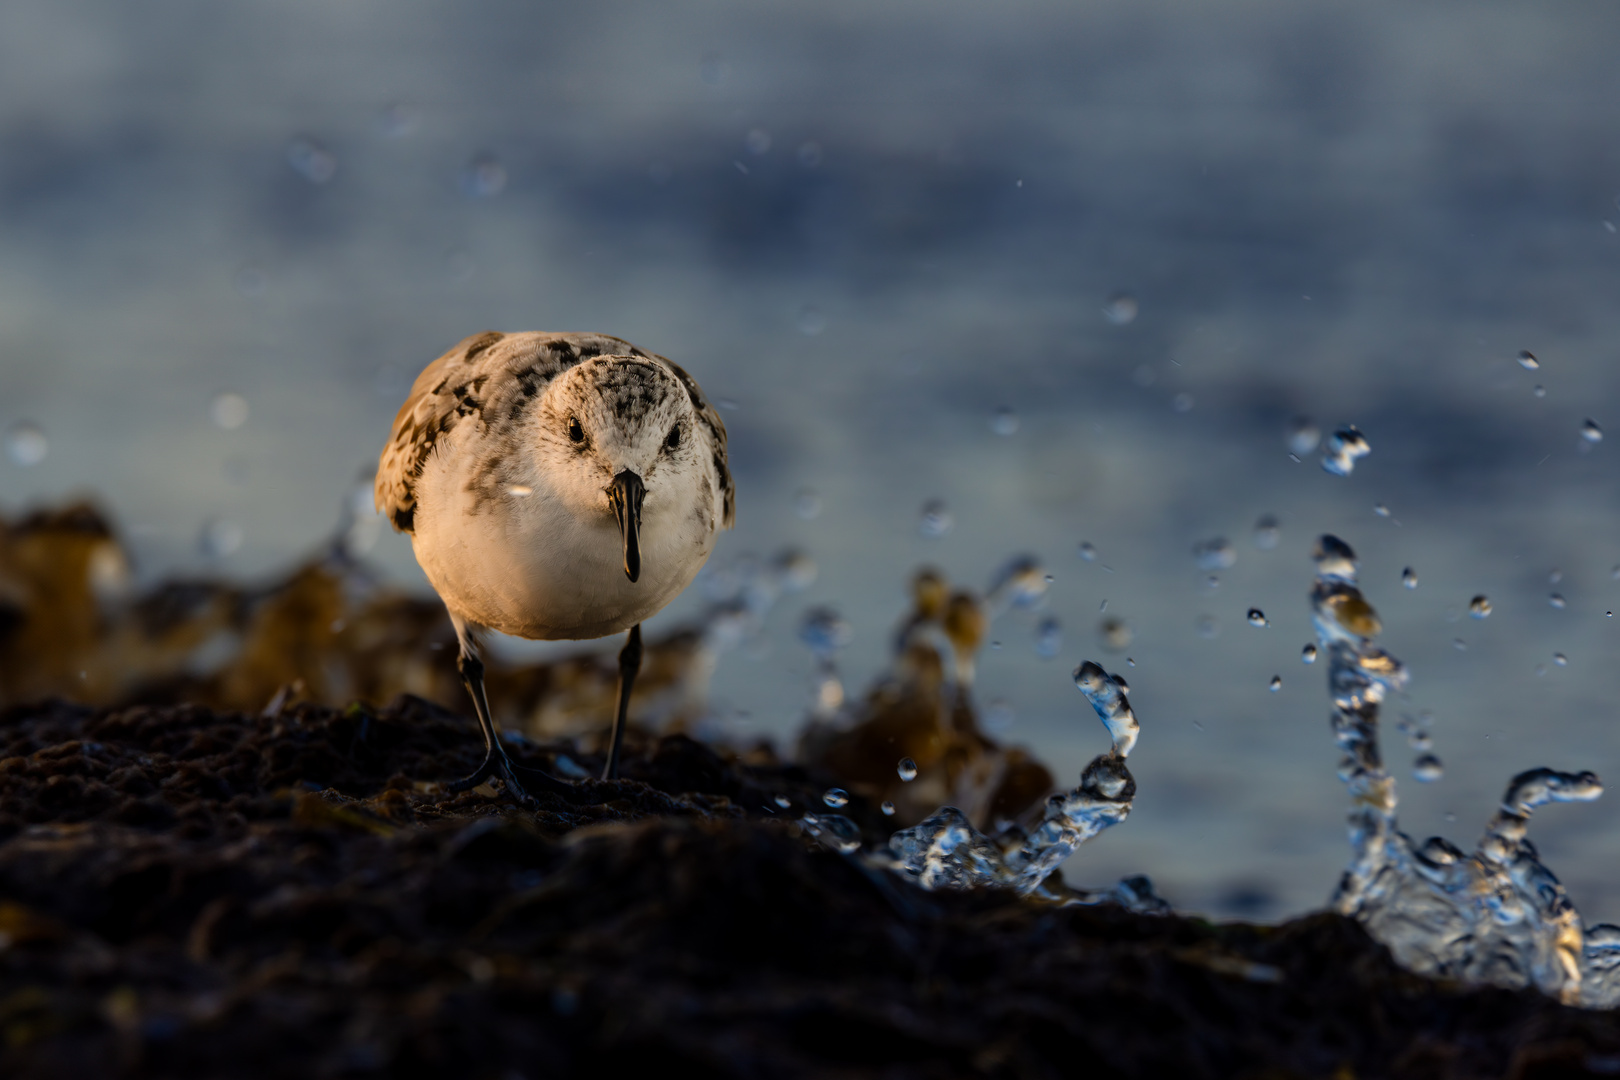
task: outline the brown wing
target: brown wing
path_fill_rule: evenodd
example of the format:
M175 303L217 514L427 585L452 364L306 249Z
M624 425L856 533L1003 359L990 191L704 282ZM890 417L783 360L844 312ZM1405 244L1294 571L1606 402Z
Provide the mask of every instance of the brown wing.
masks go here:
M394 420L389 439L380 456L374 491L375 504L399 532L414 531L415 485L439 438L462 422L499 426L513 423L525 403L561 372L590 357L604 354L650 356L619 338L599 334L533 332L510 334L488 331L464 339L421 371Z

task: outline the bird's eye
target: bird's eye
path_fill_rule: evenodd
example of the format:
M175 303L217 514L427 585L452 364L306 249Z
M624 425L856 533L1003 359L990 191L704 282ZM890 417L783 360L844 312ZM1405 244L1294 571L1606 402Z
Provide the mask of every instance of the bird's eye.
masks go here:
M678 449L681 441L681 430L679 424L671 428L664 442L665 449L672 451Z
M568 434L571 441L575 443L583 443L585 436L581 425L576 417L569 417Z

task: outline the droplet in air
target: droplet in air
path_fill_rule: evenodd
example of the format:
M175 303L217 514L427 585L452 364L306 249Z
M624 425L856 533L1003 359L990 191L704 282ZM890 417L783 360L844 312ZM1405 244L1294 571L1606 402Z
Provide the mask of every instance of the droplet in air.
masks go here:
M1410 566L1403 570L1401 577L1401 581L1404 587L1409 590L1415 590L1418 586L1418 578L1415 572Z
M503 191L507 182L506 169L494 155L486 152L474 155L462 169L459 179L460 189L466 197L477 199L491 198Z
M1112 652L1122 651L1129 646L1134 638L1134 631L1125 620L1111 615L1101 620L1098 626L1098 634L1103 649Z
M1603 435L1601 428L1594 420L1589 418L1584 421L1581 431L1582 438L1589 444L1596 444L1602 441Z
M823 795L823 801L829 808L840 808L846 806L850 800L848 793L843 789L835 787L827 790Z
M1055 617L1049 616L1042 619L1037 627L1035 647L1038 656L1043 659L1053 659L1061 651L1063 640L1061 622Z
M1313 643L1308 643L1302 648L1301 658L1303 663L1307 665L1315 664L1318 654L1318 647Z
M1078 545L1078 554L1084 561L1091 562L1095 561L1098 556L1097 550L1093 544L1083 541ZM1617 576L1620 576L1620 568L1617 568Z
M1563 577L1562 570L1555 568L1549 572L1548 578L1549 584L1556 585L1562 581Z
M804 488L798 491L794 498L794 512L800 518L807 521L818 517L822 509L822 500L818 493L812 489Z
M1280 539L1280 526L1277 518L1269 513L1260 517L1256 522L1253 533L1253 542L1255 547L1260 550L1272 550L1277 547Z
M248 402L242 395L232 392L223 392L214 396L210 404L209 412L213 423L222 430L234 430L242 427L248 418L249 412Z
M1275 693L1279 691L1282 685L1282 680L1280 676L1274 675L1268 684L1270 692Z
M1467 644L1462 638L1456 638L1453 642L1454 649L1459 652L1467 650Z
M402 103L395 103L386 107L378 116L375 127L378 134L384 138L395 139L407 137L416 131L418 124L418 117L413 109Z
M775 795L773 800L778 807L785 809L791 807L791 799L784 795Z
M825 330L827 323L824 313L818 308L814 306L805 306L800 311L797 318L797 327L802 334L809 337L817 336Z
M40 464L46 457L48 450L48 440L42 429L32 422L24 421L12 425L6 435L7 452L13 462L21 466L28 467Z
M1224 537L1216 537L1193 544L1192 554L1198 568L1202 570L1220 570L1227 569L1234 565L1237 555L1235 547Z
M1352 425L1337 429L1326 441L1322 460L1323 470L1335 476L1347 476L1352 473L1358 460L1370 453L1370 444L1356 427Z
M801 166L808 168L816 168L821 164L824 154L820 144L813 141L802 143L797 149L796 156Z
M1015 712L1010 703L1003 699L996 699L991 701L987 707L983 723L985 731L991 734L1002 734L1011 729L1015 719Z
M1177 394L1172 398L1171 405L1172 410L1177 413L1187 413L1194 407L1195 401L1192 394L1186 392L1182 392Z
M1298 418L1292 424L1287 436L1287 444L1290 452L1302 458L1314 451L1321 441L1320 429L1309 418Z
M902 782L910 782L916 779L919 771L917 764L913 759L906 757L899 760L897 767L897 773Z
M1139 304L1133 296L1123 293L1116 293L1109 297L1103 309L1106 318L1113 324L1122 326L1131 323L1137 316L1139 312Z
M1492 612L1493 608L1491 603L1485 595L1477 595L1469 601L1468 611L1471 617L1482 620L1488 617Z
M1422 754L1415 759L1412 767L1414 776L1418 781L1426 783L1436 782L1443 778L1444 772L1443 764L1440 758L1433 754Z
M881 812L886 816L892 816L897 812L893 802L885 800L880 805Z
M1553 608L1561 610L1565 608L1567 603L1564 597L1558 593L1553 593L1548 596L1549 603Z
M243 529L234 522L223 518L214 518L205 523L199 535L199 548L204 555L211 558L220 558L230 555L240 548L244 539Z
M1533 396L1539 399L1546 397L1546 390L1544 386L1538 384L1532 389Z
M1391 512L1385 504L1379 503L1374 505L1374 513L1378 516L1388 518L1391 516Z
M324 185L334 178L337 168L337 159L329 150L311 138L299 135L287 145L286 159L290 167L307 181L316 185Z
M1537 370L1540 365L1538 360L1534 354L1528 350L1521 350L1517 356L1517 360L1520 366L1526 370Z
M745 149L751 154L758 156L768 152L772 143L772 138L768 131L760 128L754 128L747 132L744 139Z
M1195 629L1199 636L1208 639L1212 639L1219 635L1219 622L1214 615L1205 614L1197 617L1194 624Z
M1261 609L1257 608L1249 608L1247 615L1247 620L1250 625L1257 628L1264 628L1269 626L1269 621Z
M1020 422L1016 412L1009 407L1004 406L998 409L990 421L991 430L996 434L1003 437L1011 436L1018 431Z
M1556 666L1563 667L1568 665L1568 659L1563 653L1555 653L1553 659Z
M850 642L852 635L851 626L834 610L827 607L816 607L806 612L800 625L799 634L800 640L805 644L820 658L827 659Z
M922 508L919 526L922 535L932 539L937 539L949 534L954 524L954 520L948 507L943 500L933 499L925 503Z

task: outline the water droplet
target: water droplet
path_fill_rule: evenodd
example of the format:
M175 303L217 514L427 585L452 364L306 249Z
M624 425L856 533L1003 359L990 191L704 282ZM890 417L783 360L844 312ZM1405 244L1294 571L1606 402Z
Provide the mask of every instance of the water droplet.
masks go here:
M1320 429L1309 418L1297 418L1291 426L1287 436L1287 445L1291 453L1302 458L1315 450L1321 439Z
M1235 565L1237 554L1235 547L1224 537L1216 537L1193 544L1192 554L1198 568L1202 570L1223 570Z
M1420 782L1429 783L1436 782L1443 778L1444 772L1443 762L1434 754L1422 754L1414 760L1412 768L1414 777Z
M773 800L778 807L785 809L791 807L791 799L784 795L775 795Z
M1491 603L1485 595L1477 595L1469 601L1468 610L1471 617L1482 620L1488 617L1492 612L1493 608Z
M1264 628L1270 625L1261 608L1249 608L1247 615L1247 620L1250 625L1257 628Z
M1273 693L1278 692L1282 685L1282 678L1278 675L1274 675L1269 683L1269 690Z
M800 518L807 521L818 517L822 509L822 500L818 493L812 489L804 488L798 491L794 498L794 512Z
M531 486L522 484L512 484L507 486L506 491L509 496L521 498L526 498L533 495L533 489Z
M1385 504L1379 503L1374 505L1373 509L1375 514L1381 517L1388 518L1391 516L1391 512Z
M1172 410L1177 413L1187 413L1194 407L1195 401L1192 394L1186 392L1182 392L1177 394L1172 398L1171 405Z
M6 435L7 453L15 464L26 467L38 465L45 459L48 451L48 440L42 429L31 422L24 421L12 425Z
M1404 587L1409 590L1415 590L1418 586L1418 578L1415 572L1410 566L1403 570L1401 577L1401 581Z
M1537 384L1532 391L1533 395L1538 399L1545 398L1546 394L1546 390L1544 386Z
M1139 312L1139 304L1133 296L1123 293L1116 293L1109 297L1103 309L1106 318L1115 325L1126 325L1134 321Z
M996 434L1003 437L1011 436L1018 431L1020 422L1016 412L1009 407L1004 406L998 409L990 421L991 430Z
M943 500L931 499L922 506L919 528L923 536L933 539L942 538L950 532L954 524L954 520L948 507Z
M1456 638L1453 642L1454 649L1459 652L1467 650L1467 644L1462 638Z
M493 154L485 152L474 155L461 170L458 185L465 196L476 199L492 198L503 191L507 183L507 174L505 168Z
M899 778L904 782L910 782L916 779L919 771L917 765L913 759L906 757L898 761L897 770Z
M301 135L289 142L286 152L286 160L292 169L312 184L323 185L332 180L337 170L337 159L329 150L311 138Z
M747 152L756 156L763 155L768 152L772 144L772 139L769 132L760 128L754 128L747 132L744 139L744 145Z
M1196 631L1201 638L1212 639L1219 635L1219 621L1214 615L1205 614L1197 617L1194 624Z
M1370 453L1370 445L1360 431L1352 425L1337 429L1325 442L1322 460L1323 470L1335 476L1349 476L1353 471L1358 460Z
M1113 754L1121 760L1130 753L1138 738L1139 724L1127 699L1126 689L1117 676L1110 676L1100 665L1088 660L1074 670L1073 679L1109 732L1113 742Z
M1582 438L1589 444L1596 444L1602 441L1603 435L1601 428L1594 420L1589 418L1584 421L1581 431Z
M234 522L223 518L213 518L204 524L199 535L199 548L204 555L210 558L222 558L236 552L241 546L245 537L242 528Z
M886 816L893 816L896 812L896 806L890 801L885 800L880 805L881 812Z
M1314 664L1318 655L1318 647L1313 643L1307 643L1302 650L1301 658L1303 663L1307 665Z
M1013 725L1015 718L1015 712L1010 703L1003 699L996 699L991 701L987 707L983 723L984 730L988 733L997 735L1006 733Z
M1555 653L1553 659L1556 666L1563 667L1568 665L1568 659L1563 653Z
M388 106L379 114L375 125L377 133L383 138L392 139L404 138L414 133L418 126L418 118L415 110L402 103L395 103Z
M852 638L852 628L835 610L824 606L811 609L805 613L799 629L799 637L819 658L828 659L838 650L846 646Z
M1260 517L1256 522L1253 533L1253 542L1255 547L1260 550L1272 550L1277 547L1280 539L1280 526L1277 518L1269 513Z
M1098 556L1097 550L1093 544L1084 541L1079 544L1078 549L1079 556L1085 561L1092 562L1096 560ZM1620 576L1620 568L1617 568L1617 576Z
M1537 370L1540 365L1538 360L1534 354L1528 350L1521 350L1517 356L1517 360L1520 366L1526 370Z
M1566 606L1566 600L1561 594L1553 593L1548 596L1549 603L1553 608L1563 610Z
M1611 580L1620 580L1620 564L1616 564L1611 570Z
M1042 619L1037 627L1035 648L1038 656L1043 659L1053 659L1061 651L1063 640L1061 622L1055 617L1049 616Z
M829 808L842 808L848 804L850 800L848 793L843 789L835 787L827 790L823 795L823 801Z
M1548 578L1549 584L1556 585L1562 581L1563 575L1561 569L1555 568L1549 572Z
M797 327L802 334L809 337L817 336L825 330L827 322L825 315L820 309L814 306L805 306L799 312L796 323Z
M816 168L822 163L824 155L823 148L818 142L808 141L799 146L796 153L797 160L804 168Z
M242 395L232 392L223 392L214 396L210 404L210 417L216 426L224 430L234 430L242 427L248 418L249 412L248 402Z
M1098 627L1098 634L1103 649L1112 652L1122 651L1130 645L1134 638L1134 631L1126 621L1116 616L1111 616L1100 620Z

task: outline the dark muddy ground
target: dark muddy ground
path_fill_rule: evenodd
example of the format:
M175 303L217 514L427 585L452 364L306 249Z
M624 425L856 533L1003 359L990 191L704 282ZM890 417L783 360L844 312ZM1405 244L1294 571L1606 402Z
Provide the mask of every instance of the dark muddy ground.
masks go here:
M581 781L575 793L524 810L485 790L447 798L434 783L470 770L480 747L469 722L407 698L381 713L304 705L270 718L179 707L96 710L58 703L0 713L0 1076L305 1077L372 1075L482 1077L669 1075L748 1076L1553 1077L1620 1074L1620 1016L1568 1010L1531 992L1469 991L1401 973L1353 922L1323 915L1269 929L1129 914L1116 908L1052 908L1000 894L936 895L804 840L792 820L828 783L796 767L728 759L681 736L632 745L624 782ZM878 841L885 819L858 799L849 809ZM526 744L519 759L537 768L554 763L547 749Z

